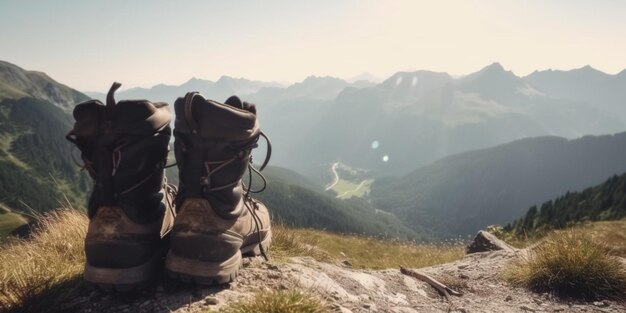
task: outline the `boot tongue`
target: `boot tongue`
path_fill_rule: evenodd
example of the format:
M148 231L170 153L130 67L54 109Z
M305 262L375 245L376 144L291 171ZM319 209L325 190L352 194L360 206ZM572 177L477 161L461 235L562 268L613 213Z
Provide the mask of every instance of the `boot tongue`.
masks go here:
M242 102L240 98L236 96L231 96L225 101L225 105L226 104L239 109L243 109L244 107Z

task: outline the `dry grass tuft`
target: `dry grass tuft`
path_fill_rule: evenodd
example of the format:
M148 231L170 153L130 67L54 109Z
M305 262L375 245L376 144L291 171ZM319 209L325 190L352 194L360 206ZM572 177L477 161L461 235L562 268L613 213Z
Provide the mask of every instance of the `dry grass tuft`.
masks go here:
M269 291L265 292L260 292L250 299L243 299L238 301L219 311L222 313L246 313L250 312L261 313L317 313L330 312L329 307L320 300L314 297L299 291Z
M84 242L88 221L86 216L82 213L74 210L66 209L47 213L39 217L38 225L31 238L14 240L0 247L0 311L29 312L45 312L60 311L72 304L71 300L77 296L79 290L82 286L82 279L78 276L82 273L84 261Z
M515 285L523 286L537 292L549 292L561 297L569 297L590 300L610 298L620 300L626 300L626 267L615 257L606 251L610 250L603 244L592 239L584 233L577 231L561 231L549 235L541 245L529 253L527 257L511 263L503 274L507 280Z

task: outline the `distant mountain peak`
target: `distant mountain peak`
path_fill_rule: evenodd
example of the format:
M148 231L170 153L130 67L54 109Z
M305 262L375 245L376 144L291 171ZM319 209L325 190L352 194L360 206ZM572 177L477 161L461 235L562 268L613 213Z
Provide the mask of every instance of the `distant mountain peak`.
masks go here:
M188 83L203 81L206 81L202 79L200 79L198 78L194 76L194 77L191 78L187 81L185 82Z
M521 79L511 71L507 71L500 63L496 62L483 68L478 71L461 78L460 80L466 82L479 80L483 80L486 82L493 82L506 80L507 81L517 81Z
M498 62L495 62L489 65L484 68L483 67L483 71L496 71L505 72L505 70L503 66Z
M236 78L226 75L222 75L218 80L218 82L225 81L230 81L237 80Z
M468 77L477 74L477 76L501 77L518 78L512 71L508 70L505 69L499 62L495 62L483 68L477 72L469 75L465 77Z
M193 77L187 81L180 86L195 86L210 85L214 83L214 82L209 80L197 78L198 77Z
M589 65L586 65L581 68L576 70L578 71L586 73L596 74L600 74L607 75L607 74L601 71L596 69Z

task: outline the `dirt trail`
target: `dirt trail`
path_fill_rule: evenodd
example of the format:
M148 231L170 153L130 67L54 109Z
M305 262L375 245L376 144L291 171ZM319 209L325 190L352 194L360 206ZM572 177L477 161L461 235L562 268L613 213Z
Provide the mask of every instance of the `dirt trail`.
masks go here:
M87 298L76 300L83 302L81 312L199 312L218 308L236 299L250 296L256 292L264 290L284 290L297 288L317 295L329 303L334 312L386 312L403 313L426 312L616 312L626 312L626 305L608 301L589 303L564 302L544 294L535 294L520 288L512 288L498 277L505 263L520 255L522 251L498 251L471 254L456 262L425 268L419 270L462 292L462 297L451 296L449 303L428 284L400 273L399 269L375 270L356 270L343 264L331 264L318 262L308 257L294 258L285 264L266 262L259 258L246 260L238 280L230 285L217 288L194 287L173 282L160 282L146 291L139 297L124 299L117 296L94 292Z
M327 191L332 189L339 181L339 176L337 172L337 168L339 164L340 163L336 162L332 164L331 169L332 172L334 176L333 180L334 181L327 186L326 186L325 190Z

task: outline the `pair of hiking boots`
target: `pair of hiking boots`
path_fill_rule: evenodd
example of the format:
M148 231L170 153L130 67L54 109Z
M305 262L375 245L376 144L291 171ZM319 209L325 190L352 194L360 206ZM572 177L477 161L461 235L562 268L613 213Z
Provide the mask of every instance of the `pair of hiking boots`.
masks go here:
M244 184L241 179L246 171L258 172L251 164L251 153L261 136L267 138L260 130L255 106L232 96L224 104L205 99L196 92L190 92L174 103L176 116L174 134L175 155L179 172L179 189L167 183L164 172L167 161L171 136L171 114L167 103L152 103L146 100L115 101L114 94L121 84L115 82L107 94L106 105L99 101L93 100L78 104L73 113L76 123L66 138L79 148L84 165L95 183L88 204L89 226L85 242L86 261L84 280L105 289L130 290L151 280L162 268L164 256L166 272L172 277L183 281L212 285L230 282L236 277L242 262L242 255L264 255L271 242L270 216L265 205L251 197L250 182ZM262 168L267 164L271 151L268 139L268 154Z

